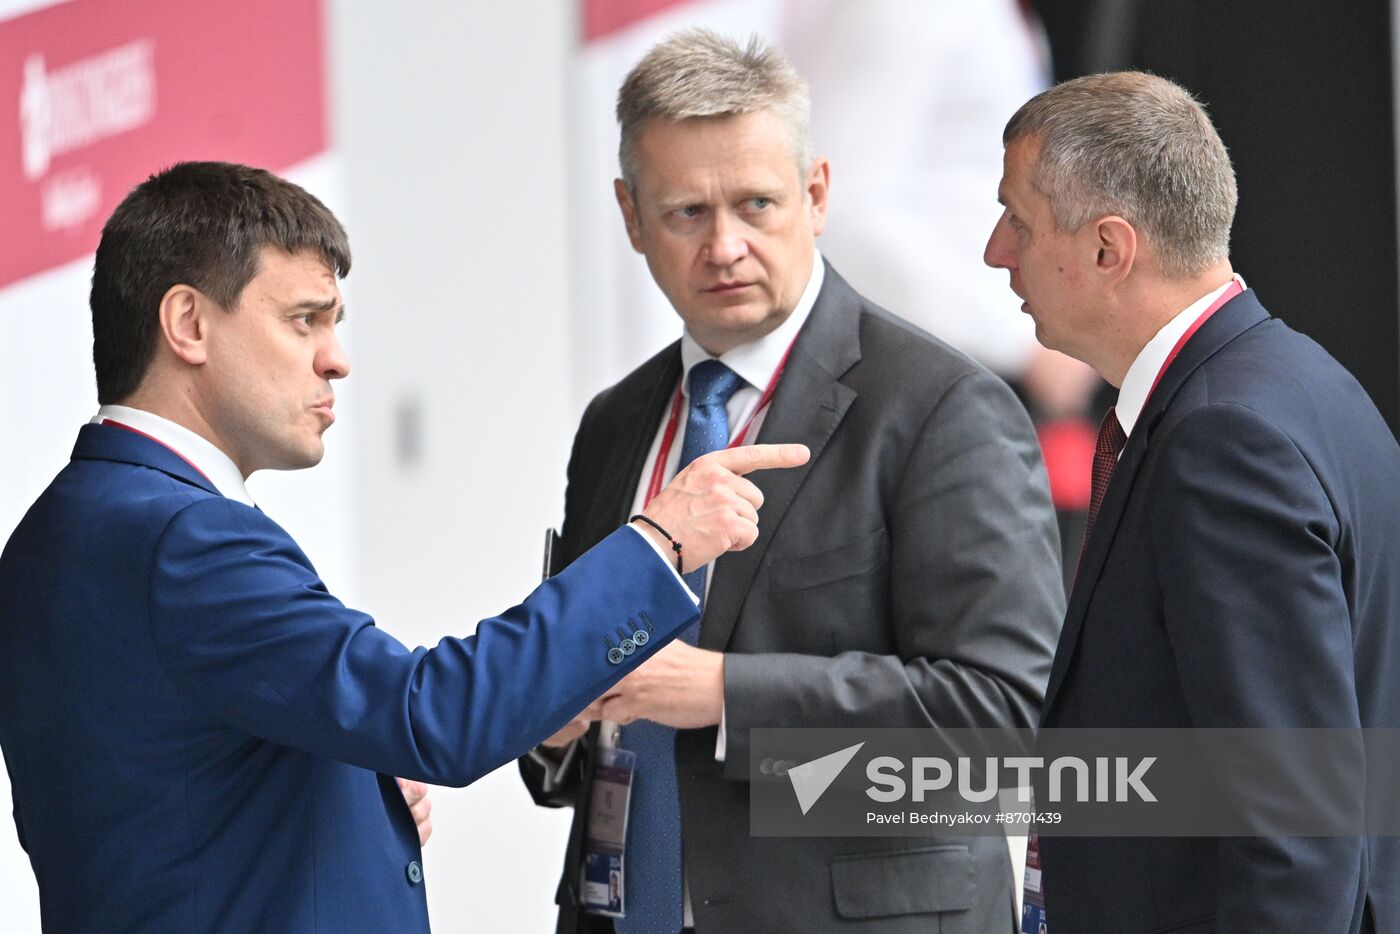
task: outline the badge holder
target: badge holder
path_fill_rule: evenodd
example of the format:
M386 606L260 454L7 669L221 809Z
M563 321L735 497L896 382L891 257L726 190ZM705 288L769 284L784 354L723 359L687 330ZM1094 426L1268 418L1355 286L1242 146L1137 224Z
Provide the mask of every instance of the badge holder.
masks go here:
M616 747L615 740L612 744L600 745L585 836L582 887L582 908L590 913L612 917L625 917L625 848L631 789L635 771L636 753Z

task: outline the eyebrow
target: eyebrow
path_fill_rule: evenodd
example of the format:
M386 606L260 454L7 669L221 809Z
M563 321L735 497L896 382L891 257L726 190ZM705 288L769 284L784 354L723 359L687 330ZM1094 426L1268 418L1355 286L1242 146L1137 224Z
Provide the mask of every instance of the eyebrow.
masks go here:
M335 310L339 307L339 312L336 318L336 323L344 322L346 315L345 305L340 305L338 298L322 300L307 299L289 306L287 311L307 311L317 313L323 313Z
M656 203L663 211L670 211L692 206L703 205L706 201L701 197L695 197L682 195L680 196L662 197L657 199Z
M1018 208L1012 203L1010 199L999 190L996 199L998 204L1016 214L1020 213Z

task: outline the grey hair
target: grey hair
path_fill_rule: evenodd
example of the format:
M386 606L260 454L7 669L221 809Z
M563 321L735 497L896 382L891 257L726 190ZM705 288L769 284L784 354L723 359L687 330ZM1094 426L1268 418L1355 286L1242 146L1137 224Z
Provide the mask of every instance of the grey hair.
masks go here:
M1002 136L1005 146L1024 138L1036 138L1041 148L1030 180L1049 200L1055 223L1060 230L1075 231L1097 216L1119 214L1145 235L1156 251L1165 276L1190 277L1228 256L1230 231L1237 202L1236 180L1228 152L1200 103L1185 90L1169 80L1141 72L1118 72L1087 76L1064 82L1032 98L1011 117Z
M623 179L634 192L638 172L636 142L646 122L654 117L669 120L733 116L772 109L785 122L800 171L804 171L813 158L810 136L810 96L806 82L782 53L753 34L745 45L707 29L691 29L677 33L651 49L629 73L618 92L616 115L621 131L619 158Z

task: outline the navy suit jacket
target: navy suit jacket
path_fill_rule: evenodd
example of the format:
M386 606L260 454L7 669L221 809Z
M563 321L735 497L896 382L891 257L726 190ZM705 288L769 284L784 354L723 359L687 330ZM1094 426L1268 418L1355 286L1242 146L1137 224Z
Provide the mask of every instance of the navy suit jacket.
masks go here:
M1395 558L1400 526L1400 448L1360 385L1318 345L1269 316L1250 290L1224 305L1186 344L1148 401L1123 451L1081 561L1051 673L1041 725L1052 727L1400 727L1400 581ZM1343 932L1400 930L1400 840L1393 838L1041 838L1047 917L1054 934L1089 932Z
M294 541L264 513L223 497L192 467L160 443L110 425L82 427L71 461L29 511L0 555L0 741L13 785L16 825L37 877L44 928L50 931L427 931L428 921L416 827L391 775L460 787L526 752L697 617L689 595L640 535L622 528L518 606L479 624L474 636L410 650L332 597ZM642 624L643 614L654 628L649 644L619 665L609 662L607 638Z

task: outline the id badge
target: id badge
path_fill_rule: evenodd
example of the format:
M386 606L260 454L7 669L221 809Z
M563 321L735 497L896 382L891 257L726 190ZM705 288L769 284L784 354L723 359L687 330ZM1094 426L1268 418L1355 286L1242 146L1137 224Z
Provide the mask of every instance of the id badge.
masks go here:
M1023 908L1021 931L1025 934L1048 934L1048 928L1044 906L1027 901Z
M1048 926L1046 918L1046 906L1040 857L1039 835L1033 830L1028 835L1026 862L1023 887L1023 905L1020 934L1048 934Z
M599 760L595 773L585 836L582 887L582 906L587 912L614 917L625 917L625 846L631 790L636 760L635 752L605 745L598 750Z

